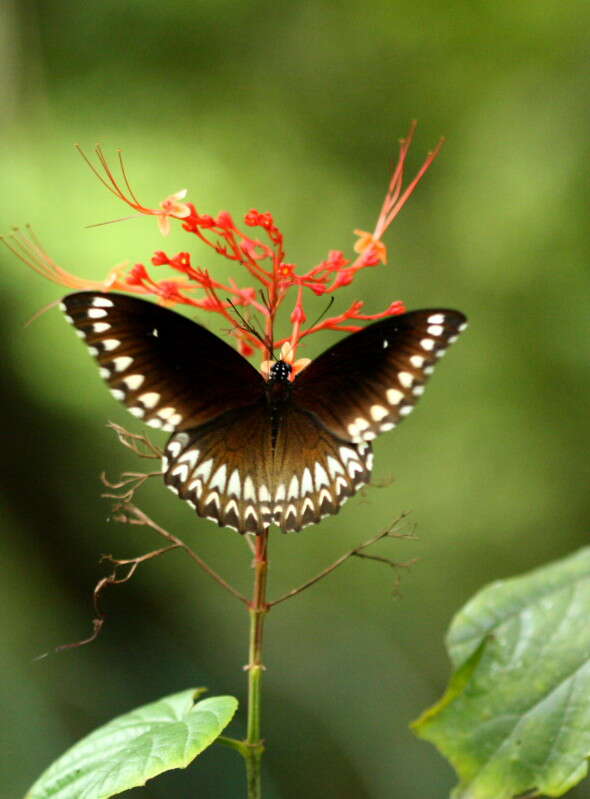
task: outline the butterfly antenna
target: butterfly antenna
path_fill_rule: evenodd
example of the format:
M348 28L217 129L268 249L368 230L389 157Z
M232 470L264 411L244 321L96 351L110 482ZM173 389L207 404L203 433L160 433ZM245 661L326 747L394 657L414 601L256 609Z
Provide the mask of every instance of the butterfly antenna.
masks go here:
M252 323L247 320L230 298L226 297L226 301L230 304L232 308L240 320L242 324L242 328L248 332L260 341L263 347L267 347L267 343L265 340L263 335L256 329Z
M331 296L326 307L315 321L311 327L315 327L321 320L326 314L334 303L334 296Z

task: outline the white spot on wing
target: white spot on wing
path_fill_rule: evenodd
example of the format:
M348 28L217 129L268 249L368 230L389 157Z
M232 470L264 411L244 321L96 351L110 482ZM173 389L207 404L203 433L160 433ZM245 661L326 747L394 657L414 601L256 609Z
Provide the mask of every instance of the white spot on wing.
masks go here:
M344 446L340 446L339 450L342 461L346 464L352 459L356 460L358 458L357 453L354 449Z
M313 492L313 483L311 473L309 468L305 468L303 474L301 484L301 494L304 495Z
M331 477L334 478L339 474L344 474L344 468L342 464L335 458L330 455L327 458L327 463L330 473Z
M145 407L151 409L156 406L160 399L160 394L156 392L147 392L141 395L137 398L142 402Z
M197 499L201 497L203 486L202 480L197 478L192 480L187 489L194 492Z
M411 365L419 369L423 366L425 359L423 356L418 355L414 355L410 357L410 361Z
M224 515L228 515L233 512L237 516L239 517L239 512L238 505L235 499L231 499L226 505L223 512Z
M364 469L361 463L357 460L351 460L347 465L347 470L350 477L353 478L356 472L363 473Z
M380 421L387 416L388 416L389 412L385 407L381 405L376 404L370 407L370 412L371 416L374 421Z
M429 338L425 338L420 341L420 345L424 350L428 351L432 351L435 345L435 343L433 339Z
M259 487L259 491L258 493L260 502L271 502L271 495L267 487L264 484Z
M398 379L400 383L403 387L407 388L411 387L411 386L414 381L414 376L410 373L405 371L401 371L398 375Z
M198 466L194 473L194 477L201 477L205 483L210 478L213 462L212 458L207 460Z
M275 502L284 501L286 496L286 488L285 484L281 483L277 487L275 494Z
M99 372L100 376L104 379L108 379L109 378L111 373L109 369L104 367L99 367Z
M238 470L234 469L232 473L228 482L227 491L228 495L232 496L239 497L241 492L241 485L240 476Z
M443 313L436 313L438 314L433 314L427 318L427 323L430 325L439 325L443 324L445 318Z
M190 469L189 465L186 463L178 463L173 469L170 474L173 476L177 476L180 477L181 482L185 482L188 476Z
M444 328L440 325L431 325L427 327L427 332L430 336L434 336L437 337L442 335L444 331Z
M129 412L136 417L141 418L145 415L145 411L143 408L137 407L131 407L133 408L129 408Z
M308 508L313 512L315 508L313 501L311 497L306 497L303 503L301 514L305 514L305 513Z
M213 476L210 482L209 487L211 489L218 488L220 493L224 492L226 481L226 476L227 470L225 464L222 464L216 471Z
M297 476L294 474L290 482L288 494L288 499L298 498L299 494L299 485Z
M410 405L406 405L400 409L400 415L405 416L409 415L412 411L414 406Z
M216 491L211 491L206 497L203 503L205 507L211 503L213 503L218 511L220 506L219 496ZM214 517L206 517L212 520L218 520Z
M107 311L101 308L90 308L87 314L89 319L98 319L103 318L107 316Z
M200 453L198 449L191 448L180 457L179 461L188 463L191 468L195 467L198 461ZM172 442L177 444L180 449L180 444L177 442Z
M162 427L162 421L156 418L153 418L146 421L146 424L149 426L157 429Z
M389 404L396 405L400 403L404 398L404 394L397 389L389 389L386 393L386 397Z
M316 489L319 489L323 486L329 486L330 484L328 475L324 467L318 462L315 462L314 473Z
M114 398L118 400L124 400L125 398L125 392L119 389L111 389L111 393Z
M176 440L174 440L169 443L166 450L170 453L171 457L176 458L180 452L182 448L182 443Z
M244 516L245 520L247 520L248 516L253 517L254 521L258 522L258 515L255 509L252 505L248 505L246 508Z
M138 390L144 382L144 376L139 374L134 374L123 378L123 381L130 391L134 391Z
M106 352L107 351L112 351L120 346L120 341L116 339L106 339L101 342Z
M92 324L93 332L98 334L103 333L110 329L111 325L105 322L96 322Z
M133 362L133 358L129 356L117 356L113 360L115 371L119 373L125 371Z
M99 296L93 298L91 305L98 308L105 308L114 307L114 303L110 299L103 297L97 297Z
M250 476L247 476L244 482L243 496L244 500L249 501L256 501L256 493L255 489L254 484Z

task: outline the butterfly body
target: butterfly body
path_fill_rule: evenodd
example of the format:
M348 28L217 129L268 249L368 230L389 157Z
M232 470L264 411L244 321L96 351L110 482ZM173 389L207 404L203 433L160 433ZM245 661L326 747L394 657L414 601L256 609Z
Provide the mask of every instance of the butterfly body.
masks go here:
M124 402L132 414L154 427L171 432L163 461L164 480L168 487L193 507L199 515L242 532L259 533L273 523L286 532L298 530L338 511L343 503L370 479L373 458L370 441L392 428L411 412L438 358L465 325L465 317L459 312L442 309L416 311L382 320L342 340L322 354L292 380L290 364L280 360L272 366L267 380L230 346L198 324L174 312L139 299L111 293L83 292L67 296L62 306L68 318L86 342L114 396Z

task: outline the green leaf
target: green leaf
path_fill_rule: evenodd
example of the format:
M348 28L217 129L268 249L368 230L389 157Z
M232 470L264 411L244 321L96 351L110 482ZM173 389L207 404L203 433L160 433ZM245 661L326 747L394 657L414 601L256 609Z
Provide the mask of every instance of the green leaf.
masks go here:
M517 578L496 582L480 591L454 618L446 642L455 670L444 697L412 725L417 735L434 743L452 764L461 780L451 795L456 799L503 799L531 795L560 796L586 776L590 747L590 547L567 558Z
M128 789L143 785L154 776L174 768L185 768L197 755L214 742L232 718L237 708L237 700L229 696L219 696L196 701L205 689L188 689L137 709L114 719L77 743L47 769L26 795L26 799L105 799Z

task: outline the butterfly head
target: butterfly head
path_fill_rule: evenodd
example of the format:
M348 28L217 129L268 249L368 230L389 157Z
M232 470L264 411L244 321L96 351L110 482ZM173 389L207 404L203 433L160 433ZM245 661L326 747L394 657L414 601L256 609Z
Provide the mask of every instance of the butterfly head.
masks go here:
M274 365L270 368L269 377L269 383L288 383L292 368L291 364L281 360L280 360L272 364Z

